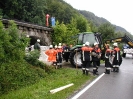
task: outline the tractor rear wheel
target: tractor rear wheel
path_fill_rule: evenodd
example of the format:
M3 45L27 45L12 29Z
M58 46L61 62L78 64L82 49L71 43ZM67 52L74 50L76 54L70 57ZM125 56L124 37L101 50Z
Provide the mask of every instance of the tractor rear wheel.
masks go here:
M71 64L75 67L77 66L78 67L82 67L81 54L80 50L79 52L78 50L76 54L76 51L72 51L74 52L71 52L70 56L70 60Z

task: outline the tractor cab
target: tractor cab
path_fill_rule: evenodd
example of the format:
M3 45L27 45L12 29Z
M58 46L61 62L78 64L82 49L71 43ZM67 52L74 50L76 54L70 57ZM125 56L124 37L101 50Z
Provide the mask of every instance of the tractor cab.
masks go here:
M77 41L76 45L71 48L70 57L70 61L72 65L76 67L77 64L79 68L80 67L82 63L81 60L81 52L79 51L75 52L75 49L80 49L83 45L84 44L86 43L84 42L88 42L91 44L89 45L93 47L93 45L96 41L99 45L100 48L102 43L101 34L100 33L86 32L82 32L84 33L80 33L76 35L74 39Z
M93 45L96 41L99 45L100 47L102 43L101 34L100 33L86 32L82 32L84 33L80 33L75 36L74 37L74 38L76 41L75 47L74 45L73 48L70 50L74 50L76 48L80 48L84 45L82 44L85 44L85 42L89 42L91 44L89 45L93 47Z

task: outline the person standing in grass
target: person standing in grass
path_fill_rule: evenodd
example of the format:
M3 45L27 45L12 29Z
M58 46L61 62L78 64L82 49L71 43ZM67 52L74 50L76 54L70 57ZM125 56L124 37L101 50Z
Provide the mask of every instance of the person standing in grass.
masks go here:
M62 62L63 58L62 54L63 50L62 51L62 46L58 46L57 55L57 66L60 68L62 68Z
M37 41L34 45L34 49L40 51L40 39L37 39Z
M53 66L56 61L56 57L57 51L55 51L55 48L54 50L53 45L48 46L51 47L49 49L45 51L45 53L48 57L48 62L52 62L52 64Z

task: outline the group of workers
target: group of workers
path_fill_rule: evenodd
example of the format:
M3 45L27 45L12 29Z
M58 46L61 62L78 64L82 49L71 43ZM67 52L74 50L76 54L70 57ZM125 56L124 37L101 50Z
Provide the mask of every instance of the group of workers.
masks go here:
M106 71L108 74L111 67L113 72L118 72L119 70L119 66L121 65L122 61L122 57L120 52L120 48L119 48L117 43L114 43L113 46L114 46L113 50L111 50L109 44L106 44L105 58L105 63Z
M50 45L48 50L45 51L45 53L48 57L48 61L51 62L52 62L56 69L58 68L62 68L62 63L63 59L67 61L65 62L68 62L69 56L69 48L67 45L63 44L62 46L60 42L58 46L56 44L53 48L53 45ZM65 54L66 53L68 54Z
M101 55L103 54L100 48L98 43L96 42L94 43L94 47L91 47L89 42L86 42L79 50L81 51L81 55L82 67L83 74L84 74L88 75L89 69L91 66L91 61L93 64L93 74L96 75L98 74L98 68L100 65ZM62 63L63 59L67 61L65 62L68 62L70 52L70 48L71 46L72 48L72 44L70 47L66 45L64 44L59 43L57 47L57 45L54 45L56 46L50 45L48 50L45 51L45 53L48 57L48 61L51 62L52 62L56 69L58 68L62 68ZM105 73L110 74L110 71L117 72L119 71L119 67L122 61L122 58L120 52L120 48L119 48L117 43L115 43L113 44L114 48L112 49L110 49L110 45L108 44L105 45L106 49L105 47L105 59L104 57L105 63ZM40 50L40 46L39 44L40 40L37 40L37 42L34 46L34 48L38 49L39 50Z
M83 74L84 74L88 75L89 69L91 65L91 62L93 62L93 73L94 75L98 75L98 67L100 66L100 62L101 54L102 54L97 42L95 44L94 42L94 47L92 48L89 43L90 42L86 42L80 50L82 51L81 55L81 59L83 64L82 63L82 68ZM113 72L117 72L119 71L119 67L122 61L122 58L120 52L120 48L119 50L118 45L119 44L115 43L113 44L114 48L113 50L111 49L110 48L109 44L106 44L105 57L105 73L110 74L111 68Z

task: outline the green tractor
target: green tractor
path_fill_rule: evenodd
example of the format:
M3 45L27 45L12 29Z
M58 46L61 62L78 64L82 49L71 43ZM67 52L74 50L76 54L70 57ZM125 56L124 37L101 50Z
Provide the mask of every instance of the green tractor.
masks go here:
M101 47L102 41L101 34L100 33L86 32L82 32L84 33L80 33L76 35L74 39L76 39L76 45L71 48L70 51L70 57L69 55L70 63L75 67L81 67L82 63L81 58L81 51L77 50L80 49L83 45L83 43L84 45L86 41L87 43L87 41L91 44L89 45L93 47L93 44L96 42L100 43L99 44L100 49Z

